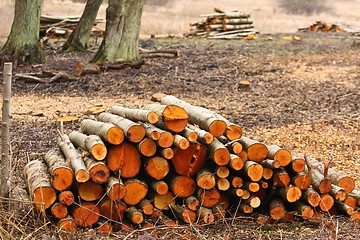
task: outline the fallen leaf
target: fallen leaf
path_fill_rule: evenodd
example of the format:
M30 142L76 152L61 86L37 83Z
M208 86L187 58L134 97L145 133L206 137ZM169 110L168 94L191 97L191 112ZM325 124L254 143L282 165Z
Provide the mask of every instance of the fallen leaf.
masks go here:
M86 112L86 114L91 115L96 115L101 113L105 111L106 109L104 107L100 106L93 106L95 107L90 107Z

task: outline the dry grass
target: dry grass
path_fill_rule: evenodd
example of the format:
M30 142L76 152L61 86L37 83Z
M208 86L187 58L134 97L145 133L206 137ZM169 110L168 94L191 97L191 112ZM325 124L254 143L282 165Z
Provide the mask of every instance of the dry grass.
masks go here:
M235 0L219 1L221 0L199 0L195 1L189 0L175 0L170 3L162 6L145 6L144 9L141 28L141 33L146 35L151 34L164 34L181 35L189 30L189 23L200 19L198 15L212 12L214 7L218 7L227 10L231 10L238 9L251 14L256 28L262 33L273 33L296 32L299 27L307 26L316 20L322 20L330 22L342 22L356 27L360 27L358 10L360 6L360 1L356 0L345 0L329 1L330 12L318 14L310 16L298 15L289 15L279 8L276 0L257 0L259 1L245 0L241 1ZM68 0L61 1L57 0L48 0L44 2L42 13L59 16L66 16L81 15L84 5L80 3L74 3ZM6 37L9 32L13 15L11 1L0 2L0 15L4 17L0 24L0 38ZM99 12L99 17L104 19L106 6L107 5L103 5Z

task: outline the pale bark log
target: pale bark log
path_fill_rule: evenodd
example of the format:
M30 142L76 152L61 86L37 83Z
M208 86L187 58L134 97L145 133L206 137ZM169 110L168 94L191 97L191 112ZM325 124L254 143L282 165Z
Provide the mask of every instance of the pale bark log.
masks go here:
M158 114L155 112L147 110L141 109L133 109L120 106L113 106L110 111L111 113L119 115L124 118L130 119L131 120L135 122L139 121L143 122L147 122L151 124L154 124L158 122L159 118Z
M124 139L124 133L122 129L110 123L105 123L92 120L88 119L84 120L80 123L80 125L81 131L87 134L94 134L99 136L105 141L109 143L114 145L118 145L122 143Z

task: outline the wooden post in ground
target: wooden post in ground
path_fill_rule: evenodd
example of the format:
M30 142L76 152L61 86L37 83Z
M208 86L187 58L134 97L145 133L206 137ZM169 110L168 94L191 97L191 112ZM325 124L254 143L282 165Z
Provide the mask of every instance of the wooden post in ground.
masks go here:
M1 189L0 194L1 192L1 197L7 197L9 192L8 182L9 178L9 174L10 160L11 159L10 152L10 134L9 130L10 126L10 110L11 88L12 64L13 63L4 63L3 80L3 86L2 88L3 92L2 97L3 95L2 114L2 131L1 129L2 137L2 143L1 148L2 156L0 165L1 171L0 185Z

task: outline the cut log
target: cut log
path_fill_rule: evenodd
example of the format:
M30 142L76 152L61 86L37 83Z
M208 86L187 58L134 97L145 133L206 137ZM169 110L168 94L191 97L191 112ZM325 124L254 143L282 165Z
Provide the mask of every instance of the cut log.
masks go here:
M240 138L239 142L242 144L243 148L247 153L248 159L255 162L260 162L265 159L266 159L268 155L268 151L267 147L263 144L257 141L243 136L243 137Z
M265 168L276 169L280 168L280 166L281 166L279 161L277 160L276 160L267 159L263 160L259 163Z
M110 222L102 220L99 220L97 224L99 226L96 229L98 234L109 234L113 232L113 227Z
M336 209L340 211L346 215L350 217L354 214L354 209L351 207L342 202L338 201L335 201L335 203Z
M165 226L172 227L176 227L178 225L177 222L169 218L168 216L164 215L161 217L161 221Z
M90 174L90 177L93 182L100 184L107 182L108 179L110 175L110 171L109 169L105 163L101 161L98 161L90 157L85 156L84 158L84 162Z
M58 141L58 144L65 156L68 161L70 161L71 167L73 168L75 175L75 179L80 183L88 181L90 178L90 174L87 169L85 165L81 154L74 146L71 142L69 138L66 134L62 134Z
M271 146L267 146L268 152L268 159L271 159L279 161L281 166L284 167L285 167L291 162L292 158L292 157L291 153L287 150L276 145L269 145Z
M344 205L345 204L353 208L354 209L358 208L357 207L357 202L356 198L353 197L349 195L347 195L344 201Z
M193 211L197 211L200 207L201 204L199 200L194 196L190 196L185 199L185 203L188 208Z
M209 208L210 208L216 205L220 200L220 192L215 188L213 188L209 190L199 189L197 191L197 197L202 204L201 206L203 206Z
M291 176L291 183L295 186L299 187L301 190L305 190L308 189L311 184L311 179L310 175L307 174L303 172L297 172Z
M170 133L170 132L162 130L159 130L160 134L160 136L158 140L156 142L160 147L165 148L171 147L173 144L175 139L174 138L173 134Z
M135 207L134 206L130 206L132 207L127 208L125 212L127 216L127 217L132 223L136 224L140 224L144 221L144 217L141 211Z
M175 134L174 137L174 145L179 148L183 150L187 149L190 145L190 143L188 139L178 134Z
M103 188L100 184L95 183L90 180L84 183L79 183L79 185L77 189L77 192L79 196L82 200L90 202L91 201L95 201L101 199L105 193L104 189Z
M279 192L282 198L286 201L291 203L295 202L301 198L302 194L301 190L298 187L294 186L287 186L289 187L284 187L279 190Z
M160 135L159 128L158 128L151 124L146 123L142 123L142 124L144 127L146 132L146 136L155 141L156 139L157 141L160 137Z
M330 168L329 167L327 176L331 181L334 184L345 189L346 193L350 193L355 187L355 183L354 179L346 174L335 170ZM315 169L322 173L324 172L324 166L321 162L311 158L306 158L308 165L309 166L313 169Z
M296 155L292 155L292 159L290 163L286 166L286 168L288 171L297 172L303 172L305 169L306 163L304 154L294 154Z
M80 124L81 131L85 133L86 134L92 134L100 136L103 140L109 143L114 145L118 145L122 143L124 139L124 133L122 129L113 124L109 123L100 122L88 119L84 119Z
M185 198L192 196L196 189L196 184L194 180L190 177L184 176L174 176L170 181L170 188L172 192L176 197Z
M144 168L147 174L151 177L157 180L160 180L166 177L169 172L170 167L168 161L165 159L161 157L157 156L154 157L146 159L144 166Z
M247 152L244 150L243 149L240 153L236 154L243 162L247 161L248 157Z
M110 111L111 113L116 114L124 118L131 120L135 122L141 121L142 122L147 122L151 124L154 124L158 122L159 118L158 114L152 111L141 109L133 109L120 106L113 106Z
M200 208L197 212L198 219L202 222L207 223L205 224L210 224L214 223L215 219L215 217L212 211L212 209L207 208L203 207L200 207Z
M171 105L149 104L144 107L144 109L150 110L155 112L159 115L159 120L155 125L163 129L178 133L182 132L185 128L188 122L188 115L186 111L181 107L175 105Z
M330 179L326 177L324 177L321 173L314 169L310 169L308 173L310 176L312 181L311 183L314 189L318 191L321 194L326 194L330 192L332 183Z
M203 145L196 143L191 143L189 147L187 149L183 150L179 148L175 148L174 153L174 157L173 155L172 161L174 168L177 174L187 176L193 176L204 166L206 159L206 149Z
M314 211L310 206L306 204L301 201L297 201L294 203L297 211L302 217L302 218L307 219L312 219L314 215Z
M135 205L139 203L142 199L144 199L147 194L148 190L148 187L146 183L138 179L129 179L125 181L125 186L127 190L127 193L123 199L124 202L129 205Z
M184 131L181 132L181 136L182 135L187 138L190 142L194 142L197 141L198 137L198 133L197 135L196 131L193 130L188 127L185 127Z
M77 225L75 221L71 216L68 216L64 218L59 220L57 224L58 228L63 231L69 232L73 232L73 233L77 231Z
M222 218L224 218L227 211L225 206L222 204L219 203L217 204L213 207L212 206L212 211L214 215L216 220Z
M107 149L105 145L98 135L86 135L82 133L77 131L74 131L69 134L69 138L70 140L74 145L79 147L88 152L97 160L101 160L105 159L107 153Z
M175 205L171 207L172 211L175 213L176 217L183 221L183 222L188 223L192 223L196 221L196 213L185 207L179 205Z
M345 189L342 188L336 185L332 184L331 187L330 195L337 201L340 201L341 202L345 200L347 194L346 193Z
M51 207L50 209L51 213L55 218L60 219L64 218L68 216L68 210L66 206L59 202L55 202Z
M108 181L106 185L106 193L111 200L118 200L122 199L126 196L127 192L127 190L120 177L111 176Z
M249 205L245 203L241 202L243 203L240 203L239 209L244 213L247 214L249 214L253 212L253 208Z
M72 216L78 226L87 227L94 225L99 220L100 214L100 210L98 206L94 203L86 202L82 202L82 203L78 205L74 205L74 209L72 212Z
M64 191L60 192L58 198L59 202L66 206L69 206L73 204L75 199L74 194L69 190Z
M161 104L173 104L177 106L182 107L187 113L189 117L189 122L198 125L202 129L209 132L216 137L222 136L226 129L226 124L223 120L219 120L214 113L209 110L192 105L177 98L173 96L167 95L161 99Z
M306 203L310 204L310 206L315 207L317 207L319 204L321 200L321 198L320 196L311 186L303 192L302 197Z
M263 175L262 177L266 180L270 180L273 176L274 173L272 169L268 168L263 168Z
M141 142L137 143L137 147L140 153L145 156L147 157L151 157L152 156L156 153L157 147L155 141L151 139L146 137Z
M121 177L127 178L131 178L137 175L140 170L141 164L140 155L136 147L132 143L124 142L119 145L113 146L110 150L107 157L107 165L111 171L118 172L120 169L121 173Z
M80 76L86 75L89 74L99 74L101 71L100 67L96 64L90 63L84 63L80 61L77 61L76 64L75 71L75 75L79 77Z
M108 122L114 124L122 129L124 133L126 138L130 141L136 143L141 141L145 136L146 131L145 130L144 126L138 123L136 123L128 119L121 117L120 116L108 113L102 113L97 116L98 120L104 122Z
M227 192L232 196L236 196L234 197L242 198L243 194L244 194L244 190L242 189L231 189Z
M224 166L228 164L230 161L230 153L229 151L218 139L214 138L214 140L207 146L208 148L208 153L210 157L214 162L215 163L220 166Z
M123 220L125 211L126 209L126 204L121 201L117 200L118 201L114 201L107 197L104 197L99 204L100 214L108 219L116 221L120 221Z
M231 176L228 178L230 182L232 187L235 188L241 188L243 186L243 182L242 178L241 178L237 176Z
M62 191L70 187L73 181L74 175L71 167L69 162L67 162L61 150L57 148L58 149L53 149L47 152L44 158L46 162L48 167L48 171L50 174L52 179L51 184L53 188L59 191Z
M244 201L244 203L250 205L253 209L256 208L257 208L261 205L261 201L259 197L255 196L250 196L249 198Z
M174 156L174 151L170 148L163 148L159 150L159 154L164 157L164 158L169 160L173 158Z
M154 210L154 206L151 204L150 200L146 199L143 199L139 204L139 206L142 212L146 215L151 216L151 214L152 214Z
M241 143L240 143L236 140L230 142L225 144L225 145L228 149L230 152L231 153L237 154L241 153L241 152L243 149L243 147Z
M169 189L168 184L164 181L152 181L150 185L151 185L151 187L157 194L162 195L167 193Z
M175 204L175 197L170 191L165 194L162 195L158 194L154 194L156 195L153 197L153 203L155 208L162 210L169 210L171 206L174 206Z
M159 220L164 216L165 216L162 210L160 209L154 208L153 214L151 216L151 220L155 222L161 221Z
M28 188L31 199L35 204L36 208L41 211L42 211L50 207L55 201L57 197L56 193L51 184L50 176L48 174L46 166L44 163L38 160L33 160L26 164L24 168L24 174L25 178Z
M244 164L244 162L241 158L234 154L230 154L230 160L229 164L228 164L230 168L236 171L237 171L241 170Z
M252 193L258 192L260 189L260 185L256 182L245 182L244 185L244 189L245 189Z
M213 141L214 137L211 133L208 132L193 125L189 124L186 126L191 130L192 130L197 133L198 136L197 141L203 144L209 144Z
M269 206L269 210L271 218L275 220L279 220L283 218L284 218L286 212L284 204L280 199L274 199L270 202Z
M360 192L359 190L355 190L355 189L348 194L348 195L356 199L357 205L359 208L360 206Z
M321 196L321 200L319 204L319 206L321 210L326 212L330 210L333 206L335 201L334 200L332 196L328 194L325 194Z
M230 187L230 183L227 179L223 178L218 178L220 179L217 179L216 183L216 187L221 191L225 191L229 189Z
M240 171L252 181L256 182L260 180L262 178L263 174L263 167L259 164L253 161L246 161L244 164L243 168Z
M229 176L230 172L229 168L228 168L225 166L216 166L215 168L215 172L218 177L221 178L227 178Z
M197 173L196 180L197 186L201 188L209 190L210 189L214 188L216 185L216 180L214 175L209 169L205 168L203 168Z

